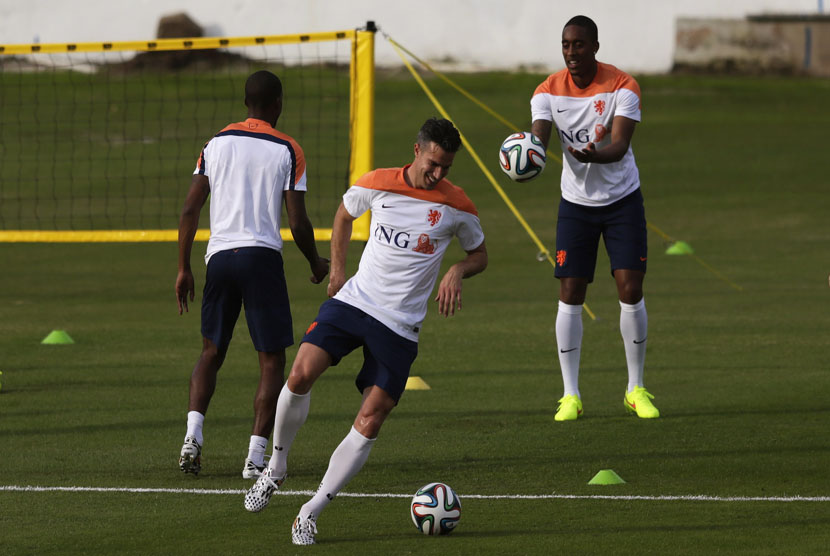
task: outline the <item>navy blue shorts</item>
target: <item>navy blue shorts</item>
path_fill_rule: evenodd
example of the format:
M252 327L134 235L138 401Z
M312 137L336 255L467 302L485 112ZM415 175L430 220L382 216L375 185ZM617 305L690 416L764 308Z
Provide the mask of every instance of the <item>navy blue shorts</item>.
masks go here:
M642 193L639 188L627 196L609 205L598 207L578 205L561 198L557 223L555 276L559 278L564 277L588 278L589 282L593 282L600 236L604 239L605 246L610 260L611 273L618 269L646 271L647 249L647 230Z
M380 322L360 309L335 299L329 299L322 304L316 318L309 327L301 341L313 344L328 352L332 359L332 365L337 365L343 357L358 347L363 346L364 363L355 381L358 390L362 393L364 389L370 386L378 386L388 393L397 403L404 391L411 367L417 355L418 344L397 334Z
M293 327L282 257L277 250L261 247L246 247L217 252L209 258L203 295L201 318L201 334L212 341L221 351L228 347L243 303L249 332L256 350L262 352L277 352L293 344Z

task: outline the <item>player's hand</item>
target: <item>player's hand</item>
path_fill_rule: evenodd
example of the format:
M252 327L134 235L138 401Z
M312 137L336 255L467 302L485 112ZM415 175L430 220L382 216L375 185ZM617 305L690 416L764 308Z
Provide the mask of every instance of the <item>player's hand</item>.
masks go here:
M316 261L311 266L312 276L310 277L310 281L315 284L321 283L325 277L329 272L329 259L322 257L318 257Z
M574 158L580 162L584 163L588 163L594 161L597 150L595 145L593 142L589 142L585 149L577 150L570 146L568 146L568 151Z
M183 314L183 311L189 312L188 303L188 296L191 303L194 299L195 293L194 279L191 270L179 270L176 281L175 288L179 315Z
M438 304L439 313L445 317L454 315L456 310L462 309L462 297L461 299L463 272L454 265L449 269L440 282L435 300Z
M327 289L327 293L328 297L333 297L336 295L346 282L345 277L344 277L334 273L330 275L329 282Z

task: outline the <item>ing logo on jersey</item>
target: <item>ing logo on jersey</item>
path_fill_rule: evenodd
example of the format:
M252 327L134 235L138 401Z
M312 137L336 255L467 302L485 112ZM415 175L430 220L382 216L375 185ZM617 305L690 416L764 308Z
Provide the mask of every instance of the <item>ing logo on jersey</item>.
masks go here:
M571 144L581 143L582 144L586 144L591 141L590 137L590 133L588 129L570 130L569 131L558 129L562 142L567 142Z
M406 231L398 231L390 227L379 224L375 227L374 236L376 240L399 248L408 249L411 242L410 232ZM412 248L413 251L425 254L434 254L437 243L432 241L429 235L425 233L421 233L418 238L416 246Z
M431 226L435 226L438 222L442 216L440 212L431 208L427 216L427 219L430 225Z
M430 242L430 238L428 234L420 234L417 243L416 247L413 248L413 251L426 254L433 254L435 249L435 244Z
M595 101L594 102L594 108L596 112L600 115L602 115L605 109L606 104L604 100L597 100Z
M602 140L607 134L608 130L601 124L596 124L595 129L595 138L594 142L598 143L602 141Z

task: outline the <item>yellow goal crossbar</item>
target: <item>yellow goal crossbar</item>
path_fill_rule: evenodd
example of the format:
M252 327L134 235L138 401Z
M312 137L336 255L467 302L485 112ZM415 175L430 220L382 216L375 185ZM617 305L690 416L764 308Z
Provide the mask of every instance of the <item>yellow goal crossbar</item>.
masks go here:
M231 38L203 37L147 40L143 41L95 42L63 43L25 44L0 44L0 55L19 55L53 53L132 51L162 51L211 49L235 47L260 46L341 40L355 40L359 31L355 30L339 31L289 35L275 35Z

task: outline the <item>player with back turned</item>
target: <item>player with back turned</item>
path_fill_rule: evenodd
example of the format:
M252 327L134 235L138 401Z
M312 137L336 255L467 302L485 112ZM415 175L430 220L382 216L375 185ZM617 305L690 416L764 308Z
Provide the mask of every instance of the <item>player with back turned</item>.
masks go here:
M635 125L641 118L640 87L632 77L613 66L598 62L595 57L599 47L597 26L589 17L575 16L563 28L561 45L566 68L550 76L536 88L531 100L532 132L548 147L554 125L563 151L563 168L561 178L561 197L557 222L555 275L560 281L559 306L556 321L556 336L564 389L555 418L559 421L576 420L583 412L578 379L583 330L582 311L588 286L593 280L600 236L604 239L617 289L621 309L620 325L628 371L628 384L624 397L624 408L642 418L656 418L660 414L651 402L652 396L644 387L643 378L647 333L647 316L643 294L647 255L647 229L638 171L631 146Z
M254 422L242 474L244 478L256 478L264 467L264 454L273 424L273 416L284 376L285 348L293 344L293 328L282 258L281 213L284 202L294 242L309 262L312 282L320 283L328 272L328 261L318 255L314 238L314 230L306 212L304 198L307 187L304 153L294 139L275 129L283 104L283 88L278 77L269 71L257 71L245 83L245 102L249 115L245 121L229 125L206 143L199 157L180 218L178 274L175 287L179 313L188 310L188 300L194 300L194 280L190 265L190 257L202 207L210 195L210 236L205 257L207 266L201 314L202 351L190 377L189 406L185 438L178 463L183 472L196 474L200 471L204 420L243 302L250 336L258 353L260 378L254 401Z

